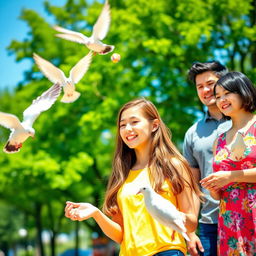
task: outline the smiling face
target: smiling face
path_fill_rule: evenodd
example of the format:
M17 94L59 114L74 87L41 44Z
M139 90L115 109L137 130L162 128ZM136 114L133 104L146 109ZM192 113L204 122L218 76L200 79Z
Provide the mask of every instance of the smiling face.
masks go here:
M212 71L208 71L197 75L195 79L197 92L199 98L202 103L208 107L216 104L216 100L214 95L213 90L215 84L218 80L219 79Z
M242 110L242 100L240 96L236 93L233 93L229 91L218 85L217 85L215 90L216 92L216 104L217 106L224 115L228 116L232 116L236 113L241 111Z
M144 150L149 147L152 139L152 132L157 128L155 120L150 120L146 118L143 112L141 107L137 106L126 109L123 112L120 119L119 128L120 135L124 143L130 148L140 150Z

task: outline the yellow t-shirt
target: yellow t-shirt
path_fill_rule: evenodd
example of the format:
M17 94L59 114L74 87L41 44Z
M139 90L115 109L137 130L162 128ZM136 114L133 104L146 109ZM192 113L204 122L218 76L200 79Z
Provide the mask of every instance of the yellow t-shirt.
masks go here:
M131 170L126 181L125 182L118 192L117 197L117 202L123 217L124 232L120 250L120 256L150 256L159 252L173 249L182 251L186 256L186 244L184 238L176 231L173 241L172 238L173 231L172 229L161 224L150 215L146 209L143 196L142 194L135 195L141 189L139 188L150 185L148 169L146 168L141 170ZM176 198L173 194L170 183L166 181L163 186L165 192L160 195L169 200L177 207L177 202Z

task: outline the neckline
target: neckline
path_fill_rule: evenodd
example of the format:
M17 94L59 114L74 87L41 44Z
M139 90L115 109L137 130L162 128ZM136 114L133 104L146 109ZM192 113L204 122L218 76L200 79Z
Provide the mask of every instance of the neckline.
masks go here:
M225 146L229 151L231 146L231 144L232 146L236 138L238 133L239 133L244 137L245 137L251 128L252 127L253 127L256 122L256 121L255 119L245 132L241 132L239 129L235 134L235 135L232 140L228 145L227 142L227 135L228 131L223 134L224 136L225 142Z
M131 167L130 171L140 171L148 168L148 166L146 166L142 168L132 169Z
M250 121L251 123L248 127L246 131L244 133L243 130L244 128L238 130L237 132L240 132L244 137L246 135L251 128L253 125L254 127L255 122L256 124L256 120L254 117L253 119L255 119L254 121L252 120Z
M142 169L135 169L137 170L130 169L130 171L135 172L143 170L145 168L140 168Z

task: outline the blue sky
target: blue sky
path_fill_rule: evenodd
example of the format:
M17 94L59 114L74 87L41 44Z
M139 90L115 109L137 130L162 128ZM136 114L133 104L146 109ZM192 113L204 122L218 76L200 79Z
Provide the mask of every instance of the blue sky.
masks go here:
M31 63L28 59L20 62L15 62L15 55L8 55L6 48L10 45L11 41L15 39L20 41L25 38L27 33L29 29L27 25L24 21L20 20L19 17L23 8L32 9L38 12L41 16L46 18L49 22L53 22L50 17L48 17L44 9L43 0L1 0L0 13L0 25L2 33L0 43L0 66L1 64L0 73L1 80L0 83L0 90L4 88L12 89L16 86L18 82L22 80L23 76L23 72L30 67ZM63 6L66 0L48 0L52 5Z

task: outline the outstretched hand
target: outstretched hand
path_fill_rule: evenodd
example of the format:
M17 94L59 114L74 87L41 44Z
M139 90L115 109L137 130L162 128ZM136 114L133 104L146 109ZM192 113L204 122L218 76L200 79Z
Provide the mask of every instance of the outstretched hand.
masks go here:
M200 182L202 186L203 187L211 191L217 191L231 182L231 171L220 171L213 173L201 180Z
M68 201L66 203L65 211L65 215L66 217L72 219L70 220L75 220L82 221L94 216L95 213L97 212L98 208L89 203L76 203Z

